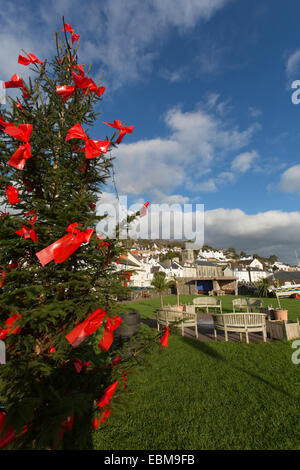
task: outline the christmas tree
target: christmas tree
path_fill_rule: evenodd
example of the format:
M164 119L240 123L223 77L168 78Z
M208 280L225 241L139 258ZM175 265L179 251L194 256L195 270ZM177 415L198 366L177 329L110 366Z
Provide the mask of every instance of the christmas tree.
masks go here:
M116 239L104 239L97 236L96 225L104 216L96 216L96 205L113 166L111 151L134 128L116 120L108 125L107 130L112 136L96 140L89 138L89 128L98 120L95 108L102 100L105 88L94 82L85 66L78 63L79 36L69 24L64 23L64 29L55 35L57 53L51 61L41 60L32 53L19 54L18 63L31 68L32 75L27 83L16 74L3 84L5 88L19 88L22 93L21 101L9 98L10 108L0 117L0 198L6 202L0 220L0 338L6 345L6 363L0 365L0 446L8 445L17 448L52 449L62 447L68 430L79 448L86 448L85 438L92 424L96 428L109 417L111 400L117 396L125 385L127 372L119 367L120 359L109 353L114 331L123 320L114 313L114 303L129 275L114 268L123 249ZM95 344L97 333L102 338Z

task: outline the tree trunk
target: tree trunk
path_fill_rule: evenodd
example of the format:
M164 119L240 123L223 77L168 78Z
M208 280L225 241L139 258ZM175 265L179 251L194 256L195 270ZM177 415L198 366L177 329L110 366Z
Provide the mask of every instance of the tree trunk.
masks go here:
M163 307L163 297L160 293L160 299L161 307Z

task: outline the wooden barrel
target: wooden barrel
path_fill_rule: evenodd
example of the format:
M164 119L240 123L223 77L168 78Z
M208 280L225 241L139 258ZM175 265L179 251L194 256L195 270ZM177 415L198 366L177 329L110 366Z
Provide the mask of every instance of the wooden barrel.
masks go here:
M122 322L120 326L115 330L114 335L115 338L129 338L132 336L139 330L141 321L139 312L129 312L129 313L122 315L120 315L123 321Z

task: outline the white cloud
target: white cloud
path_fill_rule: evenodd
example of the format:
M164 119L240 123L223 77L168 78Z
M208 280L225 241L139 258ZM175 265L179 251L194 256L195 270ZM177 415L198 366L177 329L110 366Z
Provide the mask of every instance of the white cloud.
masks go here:
M252 117L256 118L262 115L262 111L258 108L254 107L249 107L249 112L251 116Z
M139 194L158 191L171 195L181 186L190 191L214 192L218 189L218 185L227 182L232 182L234 178L231 172L218 172L216 177L203 180L203 176L211 171L212 167L223 161L229 153L239 150L249 144L253 135L260 127L255 124L244 130L239 130L236 126L231 126L211 112L199 108L191 112L184 112L178 108L172 108L165 116L165 123L169 130L169 136L163 139L159 138L144 140L129 144L123 143L116 152L116 180L119 191L125 194Z
M187 67L181 67L177 69L172 71L171 70L163 69L160 72L161 77L171 83L175 83L180 82L187 79L188 69Z
M280 189L285 192L292 192L299 193L300 191L300 165L296 165L289 168L282 174L279 185Z
M239 209L220 209L205 212L205 242L214 246L222 248L233 246L238 250L243 250L253 253L257 253L265 256L269 256L274 253L288 262L294 262L294 250L299 249L300 241L300 212L269 211L250 215Z
M31 52L45 56L54 49L52 36L55 31L61 28L61 16L65 15L65 21L71 24L77 33L81 34L80 55L87 62L98 63L99 73L104 69L106 81L111 85L111 89L119 87L130 81L139 79L151 71L153 61L159 52L162 43L174 28L182 35L202 21L207 21L230 0L143 0L126 0L102 1L90 0L84 4L84 15L82 2L78 0L55 0L36 3L32 6L27 2L23 5L11 3L0 0L1 39L0 64L0 72L3 77L10 76L17 71L16 66L17 55L23 46ZM178 78L173 74L173 80Z
M294 75L299 74L300 70L300 49L299 49L295 51L288 57L288 58L286 62L286 73L288 78L298 78Z
M246 152L242 153L235 157L233 161L231 166L232 170L241 173L243 173L247 171L251 168L253 161L259 157L258 153L256 151L252 151L250 152Z

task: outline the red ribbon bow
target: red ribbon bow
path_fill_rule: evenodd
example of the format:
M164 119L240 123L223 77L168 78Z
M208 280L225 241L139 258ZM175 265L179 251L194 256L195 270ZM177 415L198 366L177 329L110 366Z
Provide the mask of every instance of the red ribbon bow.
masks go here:
M74 93L76 88L73 86L56 86L56 88L58 95L62 97L62 101L65 101L71 97Z
M79 75L74 71L72 72L73 80L77 88L82 89L83 89L85 95L91 92L92 90L99 97L103 94L106 88L104 87L100 87L98 88L94 81L89 77L84 76L84 72L83 68L80 69ZM81 67L83 66L78 66Z
M31 145L29 144L29 140L31 136L33 128L32 124L20 124L19 127L13 124L8 124L3 131L9 135L21 141L25 142L25 144L20 146L12 156L8 162L12 166L17 169L22 170L24 167L26 160L32 157L31 149Z
M0 130L3 130L7 125L8 127L9 123L4 121L0 115Z
M64 29L62 29L62 32L70 32L71 34L71 38L72 44L80 38L80 35L76 34L73 29L71 25L66 23L64 23Z
M106 322L104 335L102 339L100 341L98 345L99 348L104 351L108 351L113 341L113 331L117 328L119 327L122 322L122 320L119 316L114 317L114 318L112 323L110 317L108 317Z
M79 374L83 368L89 365L91 365L91 361L85 362L77 358L71 358L71 361L72 359L74 363L74 367L77 374Z
M0 411L0 448L4 447L4 446L15 439L15 432L13 426L9 426L4 435L2 430L3 430L6 413L2 411Z
M169 328L168 325L165 329L165 331L162 337L161 338L161 344L163 347L167 347L168 346L169 334Z
M73 415L68 417L67 418L62 424L61 422L61 429L59 435L60 438L62 439L66 431L71 431L73 427L74 421L74 417Z
M7 319L5 324L5 328L1 329L0 330L0 339L5 340L8 335L11 334L19 334L21 330L21 326L15 326L15 322L22 318L22 315L18 313L15 313Z
M109 404L115 392L116 388L118 384L118 380L111 385L105 389L104 393L101 399L97 404L96 406L100 407L104 407Z
M105 409L102 414L100 419L98 421L98 419L96 416L93 421L93 426L95 430L97 430L100 424L105 422L110 414L111 412L110 410L106 409Z
M85 320L74 328L66 337L66 338L74 348L80 345L85 339L96 331L101 325L105 316L106 316L107 312L99 308L98 308Z
M148 200L142 207L139 212L140 217L142 217L146 215L147 213L147 207L148 207L150 203Z
M3 430L5 419L6 413L1 411L0 412L0 448L4 447L5 446L19 436L17 435L16 437L15 431L12 425L7 428L6 432L3 437ZM27 432L29 427L28 425L25 425L23 429L20 433L19 435L23 434Z
M24 225L23 225L21 229L18 231L14 233L18 234L20 237L24 237L24 239L26 239L31 238L33 242L38 242L38 236L36 232L33 228L29 228Z
M30 95L28 95L28 91L25 86L22 79L16 74L14 74L9 81L4 82L1 86L5 89L10 88L22 88L23 96L25 98L26 98Z
M68 130L67 135L65 140L68 141L72 139L81 139L86 141L85 150L86 159L90 159L94 158L102 153L106 153L110 144L110 141L101 141L88 139L80 124L78 123Z
M130 133L131 134L133 132L134 126L122 126L122 122L118 120L114 120L114 122L113 123L103 122L106 124L116 129L120 130L120 133L118 138L116 142L117 144L121 143L122 140L126 133Z
M78 224L74 223L69 225L66 231L69 233L55 242L50 245L37 253L36 254L42 266L44 266L51 261L54 260L55 264L60 263L64 261L80 247L82 243L89 243L93 233L95 229L88 229L82 232L77 228Z
M4 82L2 85L4 89L11 88L23 88L23 80L16 74L14 74L9 81Z
M38 216L34 215L35 216L31 218L28 222L32 225L34 225L37 218L37 217ZM37 211L35 210L33 210L28 212L24 215L27 217L32 214L37 214L36 213Z
M14 205L20 202L20 199L18 199L19 192L18 189L11 185L6 187L6 193L8 200L11 205Z
M0 283L0 288L3 286L4 282L4 281L6 278L6 273L3 271L1 271L1 275L2 281Z
M22 65L26 66L32 63L36 63L43 64L43 61L40 61L34 54L30 53L28 54L28 58L21 55L19 55L18 59L18 63Z

